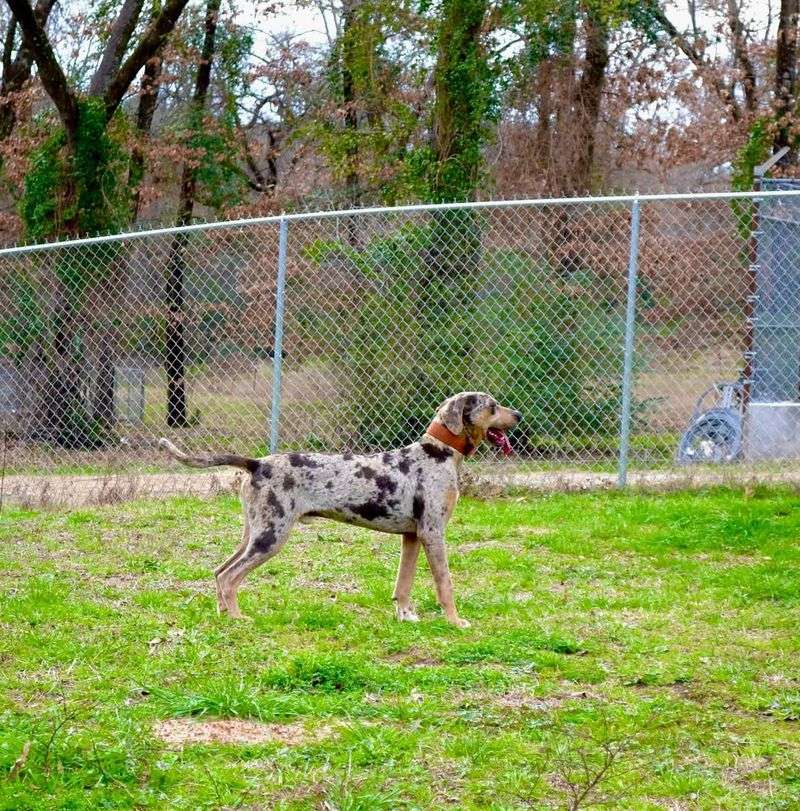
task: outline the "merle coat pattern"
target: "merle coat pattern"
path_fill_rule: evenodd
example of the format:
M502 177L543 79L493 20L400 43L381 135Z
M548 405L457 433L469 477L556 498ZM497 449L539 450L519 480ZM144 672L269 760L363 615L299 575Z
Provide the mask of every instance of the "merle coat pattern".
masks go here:
M459 616L455 607L444 540L445 530L458 497L458 471L465 454L471 452L488 435L494 440L519 422L520 413L499 405L490 395L480 392L464 392L448 399L439 408L429 431L439 425L445 428L444 435L454 441L448 443L426 432L420 440L406 447L370 455L302 453L275 454L258 460L234 455L194 456L185 454L164 438L159 445L182 463L196 467L232 465L248 471L240 489L245 519L242 543L235 553L215 570L219 611L240 618L237 590L248 573L281 551L296 520L308 517L323 517L402 536L401 558L394 594L399 620L418 621L410 597L420 546L424 549L433 574L438 600L448 620L462 628L470 624Z

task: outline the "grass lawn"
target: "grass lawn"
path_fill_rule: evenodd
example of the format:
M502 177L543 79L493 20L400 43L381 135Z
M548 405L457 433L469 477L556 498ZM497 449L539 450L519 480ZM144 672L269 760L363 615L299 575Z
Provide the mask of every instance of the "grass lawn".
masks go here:
M394 622L390 598L398 555L397 539L326 522L299 528L282 554L254 573L241 592L241 604L253 619L239 624L215 615L211 570L235 547L240 523L237 500L141 502L59 513L5 508L0 522L0 809L114 808L376 809L659 808L800 809L800 502L789 490L757 489L752 491L716 490L701 493L568 495L459 503L448 535L459 609L474 627L460 632L441 621L423 565L413 592L423 621L415 625Z

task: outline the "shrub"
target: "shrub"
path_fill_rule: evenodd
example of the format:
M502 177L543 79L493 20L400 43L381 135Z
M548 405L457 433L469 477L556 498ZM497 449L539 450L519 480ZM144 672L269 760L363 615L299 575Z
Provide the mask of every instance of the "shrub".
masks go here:
M344 257L361 282L362 295L339 333L325 338L342 353L334 362L345 367L346 413L344 423L353 427L352 445L362 451L409 443L420 436L432 416L432 406L455 392L470 389L486 390L526 413L516 435L529 450L555 449L600 435L608 436L617 430L620 398L619 383L622 364L623 303L615 291L602 288L602 279L587 271L565 278L520 252L491 250L477 256L470 248L468 272L456 272L466 264L453 261L451 243L444 275L439 274L432 245L442 225L437 221L430 226L408 225L357 250L339 243L316 244L308 255L322 266L334 252L340 264Z

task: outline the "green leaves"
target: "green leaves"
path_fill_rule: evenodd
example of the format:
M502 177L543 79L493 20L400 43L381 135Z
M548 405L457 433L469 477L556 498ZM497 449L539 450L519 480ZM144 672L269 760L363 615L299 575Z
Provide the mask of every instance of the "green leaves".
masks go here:
M44 241L65 234L97 234L119 230L128 220L128 191L124 179L128 165L121 143L118 121L107 124L102 99L90 98L79 101L78 127L72 147L68 147L66 134L61 127L34 153L19 208L24 225L26 238L33 242ZM80 289L80 279L73 279L73 289Z

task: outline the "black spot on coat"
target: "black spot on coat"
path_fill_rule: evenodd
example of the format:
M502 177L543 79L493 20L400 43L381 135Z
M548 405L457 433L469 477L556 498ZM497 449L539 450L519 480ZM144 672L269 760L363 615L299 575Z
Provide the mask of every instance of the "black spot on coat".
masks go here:
M283 481L283 486L284 490L290 490L294 488L296 484L295 478L290 474L285 474Z
M375 482L377 486L380 495L385 498L387 494L391 494L395 492L397 488L397 482L389 476L385 475L380 475L375 478Z
M397 466L400 472L404 474L408 474L411 468L411 464L410 460L406 458L403 458L399 461Z
M276 539L274 528L270 527L264 530L253 539L252 546L253 550L259 553L266 553L274 546Z
M321 466L317 461L304 454L296 453L291 453L288 457L290 465L293 467L317 468Z
M443 463L453 456L453 451L449 448L442 448L431 443L422 443L421 447L426 454L437 463Z
M255 487L262 487L272 475L272 467L270 463L266 462L258 462L251 472L251 484Z
M419 490L415 492L413 499L413 518L418 521L421 520L424 514L425 507L424 498L422 492Z
M477 402L475 395L470 395L465 399L464 404L463 415L463 419L466 424L470 425L472 424L471 413L472 409L476 406Z
M360 505L352 505L348 507L351 512L367 520L373 520L382 517L388 517L389 513L386 506L375 499Z
M361 478L368 480L374 479L376 477L376 473L374 469L365 465L360 465L358 469L355 474L356 477Z
M272 507L276 514L280 517L284 517L285 513L284 507L281 503L276 496L274 491L270 490L270 491L267 497L267 504Z

